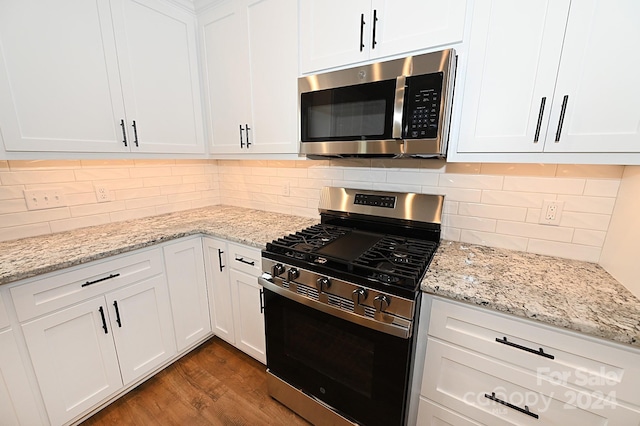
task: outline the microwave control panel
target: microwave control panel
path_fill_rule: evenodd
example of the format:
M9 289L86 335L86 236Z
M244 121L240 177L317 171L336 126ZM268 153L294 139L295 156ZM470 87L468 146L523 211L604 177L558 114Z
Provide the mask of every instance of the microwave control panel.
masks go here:
M407 85L405 93L405 104L403 128L403 139L432 139L437 138L438 133L443 77L443 72L407 77L406 81Z

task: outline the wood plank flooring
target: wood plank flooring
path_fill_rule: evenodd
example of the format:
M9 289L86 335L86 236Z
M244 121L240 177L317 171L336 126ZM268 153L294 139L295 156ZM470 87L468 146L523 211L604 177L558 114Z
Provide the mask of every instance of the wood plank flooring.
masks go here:
M218 338L214 337L82 423L82 426L121 425L252 425L266 425L309 426L306 421L270 397L267 392L265 366Z

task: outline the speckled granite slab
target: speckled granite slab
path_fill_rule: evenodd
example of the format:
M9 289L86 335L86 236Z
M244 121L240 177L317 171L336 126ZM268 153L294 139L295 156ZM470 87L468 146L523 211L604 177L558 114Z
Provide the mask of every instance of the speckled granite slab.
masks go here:
M640 347L640 301L597 264L570 260L463 243L443 241L422 283L422 290L429 293L482 306L595 336Z
M4 242L0 242L0 284L6 283L81 264L149 246L189 235L204 234L256 247L262 249L266 243L319 222L319 218L313 219L275 213L228 206L214 206L204 208L87 228L61 233Z

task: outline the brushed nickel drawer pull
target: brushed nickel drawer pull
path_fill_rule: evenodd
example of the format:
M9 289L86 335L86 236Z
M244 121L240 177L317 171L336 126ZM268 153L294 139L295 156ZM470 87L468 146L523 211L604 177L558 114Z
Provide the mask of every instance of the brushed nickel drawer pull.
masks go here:
M496 341L497 342L522 350L541 356L551 359L555 359L555 356L545 353L544 352L542 348L540 348L537 350L520 345L517 344L512 342L508 342L506 337L501 338L503 339L497 338L495 339Z

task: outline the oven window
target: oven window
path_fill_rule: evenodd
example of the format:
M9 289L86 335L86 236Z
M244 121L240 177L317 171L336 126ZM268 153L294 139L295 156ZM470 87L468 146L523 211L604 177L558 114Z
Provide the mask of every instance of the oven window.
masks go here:
M402 424L407 396L412 340L392 336L333 316L264 289L267 356L267 366L272 373L286 382L330 406L345 416L367 425L395 425Z
M285 346L289 356L307 368L316 370L320 373L371 399L372 383L372 373L374 364L374 347L373 343L349 332L334 328L330 328L324 323L312 318L305 317L298 312L286 311L284 321L285 326L288 331L285 337ZM314 336L311 338L300 338L300 336ZM352 360L357 360L356 364Z
M302 141L320 141L375 140L390 139L393 122L393 107L395 99L395 80L387 80L378 82L329 89L301 94L301 135Z

